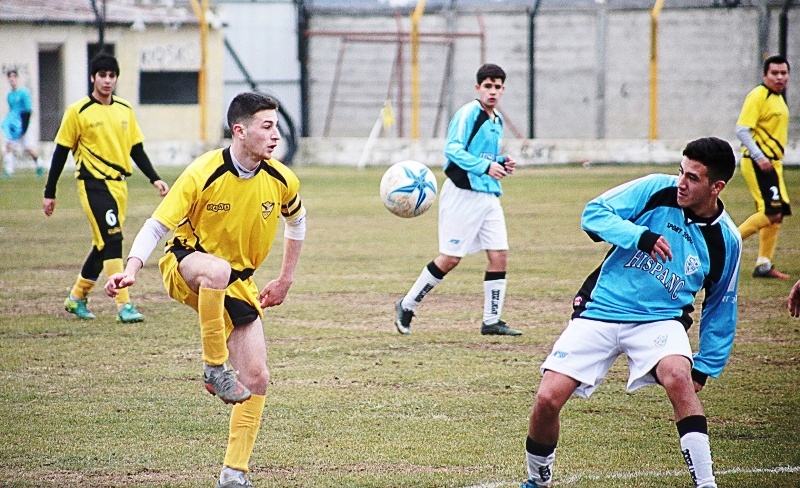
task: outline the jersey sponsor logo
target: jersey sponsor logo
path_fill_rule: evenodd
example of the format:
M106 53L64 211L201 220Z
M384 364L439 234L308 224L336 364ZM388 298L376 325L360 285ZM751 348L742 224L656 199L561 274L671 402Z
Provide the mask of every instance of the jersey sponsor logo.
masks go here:
M682 277L673 272L662 264L652 259L647 253L637 250L636 252L624 267L638 269L651 275L662 284L669 294L672 300L677 300L680 291L685 287L686 282Z
M689 255L685 263L684 269L686 275L690 275L698 271L701 267L699 259L697 256Z
M231 207L232 206L228 203L208 203L206 207L206 210L214 212L223 211L230 211Z
M262 211L262 216L265 220L269 217L273 210L275 205L273 202L263 202L261 203Z
M661 348L665 346L668 340L668 335L660 335L654 339L653 343L657 348Z
M96 121L89 124L89 128L96 128L104 125L104 121L100 120L101 121Z
M691 244L693 244L693 240L686 230L679 226L668 222L667 224L667 228L681 235L685 240Z

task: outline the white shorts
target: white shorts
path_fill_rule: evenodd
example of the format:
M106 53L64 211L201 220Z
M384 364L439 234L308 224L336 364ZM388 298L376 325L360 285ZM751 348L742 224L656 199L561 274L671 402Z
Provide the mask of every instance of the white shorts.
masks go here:
M36 149L36 143L32 140L31 131L28 131L19 138L11 140L12 139L5 139L4 141L5 145L9 146L12 151L16 152L20 152L29 149ZM4 146L3 150L4 152L6 148Z
M546 369L564 374L581 383L573 394L587 399L602 381L619 355L624 354L628 357L629 374L627 390L632 391L647 385L658 384L651 372L663 357L674 355L686 356L693 365L691 346L685 330L681 323L675 320L670 320L648 323L613 323L580 318L569 320L568 325L554 345L551 353L545 360L540 369L543 374Z
M450 179L446 179L440 192L438 229L439 235L439 252L447 256L462 257L484 250L508 250L508 239L505 218L499 198L493 194L462 189L455 186Z

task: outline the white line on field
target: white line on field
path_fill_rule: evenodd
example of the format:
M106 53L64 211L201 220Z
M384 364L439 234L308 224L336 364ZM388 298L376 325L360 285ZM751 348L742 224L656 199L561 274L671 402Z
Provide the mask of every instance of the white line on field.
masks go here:
M593 480L629 479L642 478L652 478L675 477L688 475L684 469L677 471L661 471L663 472L650 471L630 473L613 473L601 475L574 475L563 478L556 478L557 486L568 485L582 481ZM800 472L800 466L779 466L772 468L734 468L715 471L715 475L740 474L765 474L796 473ZM465 488L499 488L509 486L519 486L520 482L504 482L492 482L469 486Z

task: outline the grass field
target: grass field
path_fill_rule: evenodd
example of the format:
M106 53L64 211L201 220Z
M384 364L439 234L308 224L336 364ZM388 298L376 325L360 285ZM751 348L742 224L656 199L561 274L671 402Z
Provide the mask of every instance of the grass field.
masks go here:
M505 181L504 201L511 243L505 320L525 333L520 337L482 337L478 331L481 316L484 255L467 258L421 305L410 336L399 336L392 325L393 305L437 252L435 211L408 221L390 215L379 202L377 188L383 169L296 167L309 215L309 229L295 285L283 306L267 311L265 320L272 376L263 423L251 462L253 482L260 487L513 487L525 477L524 448L528 414L539 379L539 365L566 324L574 292L607 251L608 245L593 243L580 229L579 216L586 201L616 184L653 171L675 172L676 167L615 166L523 168ZM68 171L62 176L55 215L47 220L40 211L43 181L24 171L0 184L0 486L212 487L224 454L230 408L206 393L202 385L199 336L195 312L167 298L156 266L157 250L131 293L147 321L135 326L114 323L114 304L97 289L89 305L99 319L81 323L62 310L62 302L88 252L91 238ZM791 319L785 307L790 282L756 280L750 277L758 242L745 241L737 339L727 370L701 393L707 414L720 487L800 487L800 320ZM660 387L625 393L626 366L620 359L602 388L589 400L572 399L565 407L555 475L559 487L690 487L669 403ZM157 205L157 194L139 173L130 182L132 204L126 226L126 251L139 227ZM800 225L796 216L783 225L774 262L783 271L800 276ZM747 217L753 205L738 173L722 197L736 223ZM279 245L255 278L261 287L280 269ZM800 171L789 170L787 182L800 198ZM164 168L165 180L174 181L179 170ZM697 326L689 330L695 344Z

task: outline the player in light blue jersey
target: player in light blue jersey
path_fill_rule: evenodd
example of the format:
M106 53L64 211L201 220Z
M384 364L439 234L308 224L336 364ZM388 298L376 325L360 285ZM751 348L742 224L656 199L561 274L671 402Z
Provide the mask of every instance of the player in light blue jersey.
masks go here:
M445 149L446 162L444 168L447 178L441 189L439 200L439 255L426 266L408 292L395 306L395 326L401 334L410 334L410 324L417 306L428 293L443 280L445 275L457 266L463 257L485 249L488 261L484 279L484 308L481 335L520 335L521 331L508 327L501 317L506 290L506 271L508 240L504 213L499 198L502 193L500 180L514 172L516 161L512 156L502 155L503 118L496 108L503 93L506 74L498 65L483 64L476 75L478 98L462 106L450 121Z
M560 411L572 394L588 398L604 378L617 356L624 354L629 358L628 392L654 383L663 386L673 407L682 453L696 487L716 488L704 409L697 394L704 387L707 377L718 377L728 360L736 331L738 279L742 237L718 197L733 174L736 161L730 144L718 138L703 138L689 143L684 150L678 176L653 174L616 187L587 203L581 225L593 240L607 242L612 246L599 268L590 274L574 298L572 318L541 367L543 375L530 418L526 450L529 479L522 484L523 488L550 487L559 429ZM696 293L705 293L699 325L699 350L694 356L685 330L690 327Z
M9 111L0 124L5 140L4 155L4 170L3 175L6 179L13 174L16 157L15 152L24 150L35 160L37 176L42 176L44 172L44 164L35 147L35 143L29 140L28 129L32 111L32 105L29 91L25 87L20 85L18 72L13 69L7 72L10 90L7 96Z

